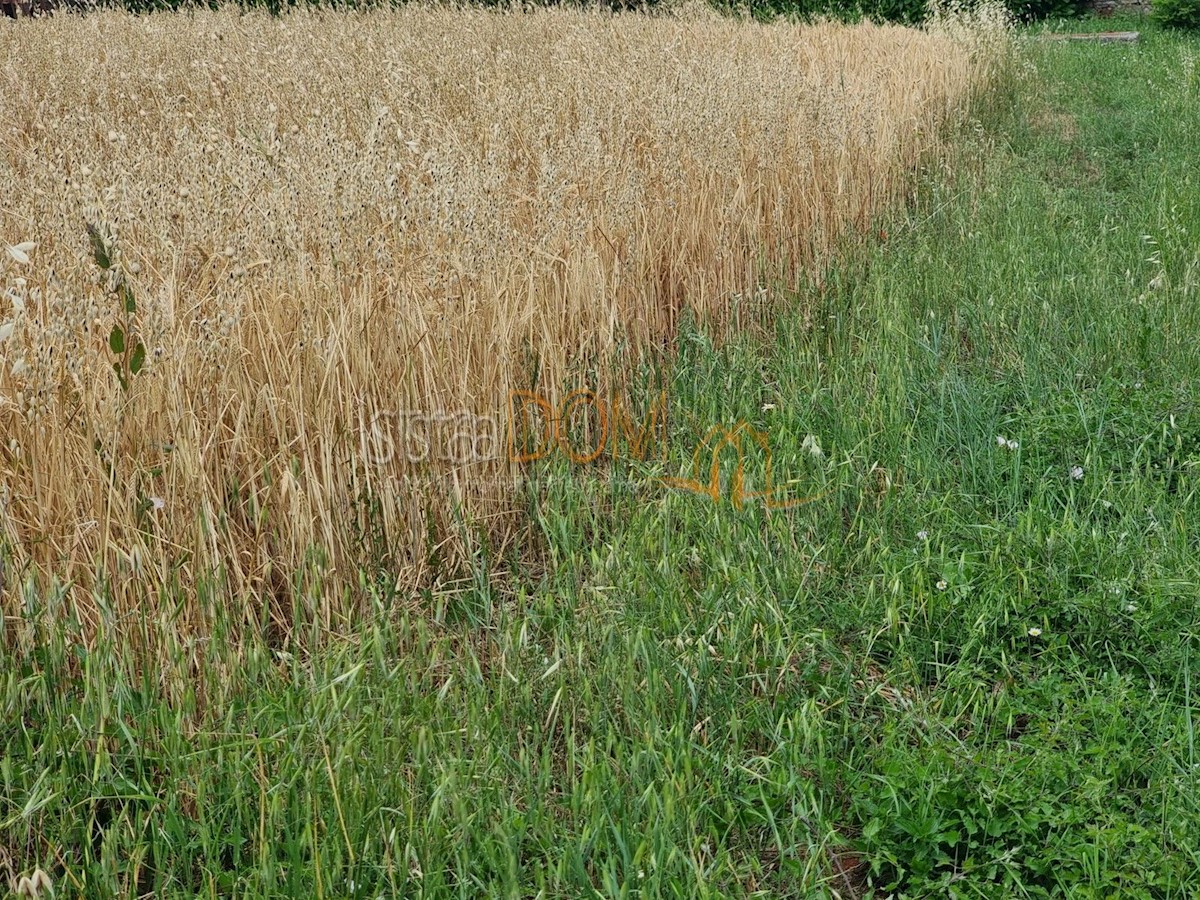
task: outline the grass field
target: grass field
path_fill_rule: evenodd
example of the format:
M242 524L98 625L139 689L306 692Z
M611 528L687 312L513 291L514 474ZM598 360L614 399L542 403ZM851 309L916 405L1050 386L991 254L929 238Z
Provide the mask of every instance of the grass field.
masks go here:
M206 622L144 665L152 629L98 606L96 622L81 620L68 592L8 585L0 690L6 745L0 764L0 873L50 872L59 896L386 897L400 896L1193 897L1200 891L1200 770L1195 731L1200 582L1197 512L1200 238L1200 41L1160 33L1143 24L1138 46L1020 43L1020 65L1003 90L979 99L948 149L930 157L902 207L871 217L865 238L841 238L839 262L797 289L765 285L776 313L750 316L734 334L682 319L666 360L631 368L621 387L635 410L666 397L665 457L576 464L559 453L526 466L519 487L525 530L504 545L475 540L460 576L411 596L390 590L387 534L374 536L377 566L356 571L355 619L326 634L304 571L289 572L296 637L283 645L269 628L247 635L245 608L228 608L217 586L155 595L163 623L177 607L203 609ZM765 436L780 491L811 501L780 509L677 489L661 479L693 476L693 454L711 428L741 422ZM762 458L748 459L746 483L764 484Z

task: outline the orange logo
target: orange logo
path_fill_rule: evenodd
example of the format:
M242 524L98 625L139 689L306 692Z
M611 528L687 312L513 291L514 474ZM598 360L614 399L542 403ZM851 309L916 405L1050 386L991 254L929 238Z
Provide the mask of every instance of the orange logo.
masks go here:
M615 397L606 401L591 390L577 390L566 396L557 410L546 397L530 391L509 392L508 461L527 464L558 451L573 463L586 464L594 462L607 451L615 461L623 454L639 461L654 458L666 463L666 395L664 391L649 406L640 424ZM722 498L721 465L723 449L731 447L737 458L729 486L729 497L735 508L741 508L747 501L760 500L770 509L786 509L819 499L824 493L809 497L783 497L775 485L771 451L767 434L742 421L731 428L713 425L693 452L693 479L665 477L659 479L664 485L709 497L715 502ZM764 483L761 490L748 490L745 461L749 454L761 454Z
M769 509L791 508L819 499L824 493L809 497L779 498L773 480L772 458L767 434L742 421L731 429L723 426L712 426L693 453L693 471L697 476L701 476L705 448L709 449L707 481L666 477L661 480L668 486L707 496L715 502L719 501L722 495L720 472L721 452L727 446L733 448L736 455L736 463L730 487L730 500L735 508L740 508L748 500L761 499ZM747 451L753 452L757 449L764 455L764 490L747 491L745 481L745 459Z
M557 412L549 401L540 395L527 391L511 391L509 399L508 457L511 462L529 462L540 459L558 449L573 463L586 464L597 460L607 449L615 460L619 458L623 439L626 455L637 460L648 460L656 448L661 459L666 459L666 396L664 391L649 407L640 426L616 397L606 401L590 390L577 390L568 395ZM587 416L589 441L582 446L574 442L565 425L578 415Z

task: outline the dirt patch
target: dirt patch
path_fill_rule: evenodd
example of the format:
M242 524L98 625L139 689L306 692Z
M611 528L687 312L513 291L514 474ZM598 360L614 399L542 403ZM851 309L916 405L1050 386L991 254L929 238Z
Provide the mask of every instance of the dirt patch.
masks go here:
M1079 128L1075 119L1071 114L1057 110L1046 108L1030 116L1030 125L1038 132L1051 135L1065 142L1074 142L1079 135Z

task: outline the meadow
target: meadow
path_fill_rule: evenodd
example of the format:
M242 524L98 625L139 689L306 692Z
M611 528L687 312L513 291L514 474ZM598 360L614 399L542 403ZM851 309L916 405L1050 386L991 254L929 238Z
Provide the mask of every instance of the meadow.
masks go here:
M550 12L527 16L411 9L374 18L327 14L104 16L0 28L2 142L0 222L13 327L3 345L4 634L0 662L0 876L48 872L59 896L1192 897L1200 887L1200 801L1192 692L1200 571L1196 531L1199 230L1200 42L1147 28L1135 47L1009 41L993 20L927 29L742 24L694 10L652 17ZM663 396L669 424L662 458L494 460L470 477L378 452L373 414L401 409L495 411L514 388L560 397L613 387L638 411ZM776 482L808 502L775 507L678 489L711 427L742 422L767 438ZM763 484L763 460L750 459L746 481Z

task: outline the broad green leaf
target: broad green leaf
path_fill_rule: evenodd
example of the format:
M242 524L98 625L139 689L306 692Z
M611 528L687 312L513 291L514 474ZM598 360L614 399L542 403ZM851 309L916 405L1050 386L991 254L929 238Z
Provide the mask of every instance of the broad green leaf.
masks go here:
M111 351L115 354L123 354L125 349L125 336L122 328L118 325L114 325L109 337L109 344Z
M144 344L139 339L131 355L129 367L131 375L137 375L143 367L145 359L146 352Z
M89 224L87 228L92 247L93 256L96 262L101 268L106 270L111 267L111 262L106 245L97 228L93 225Z

